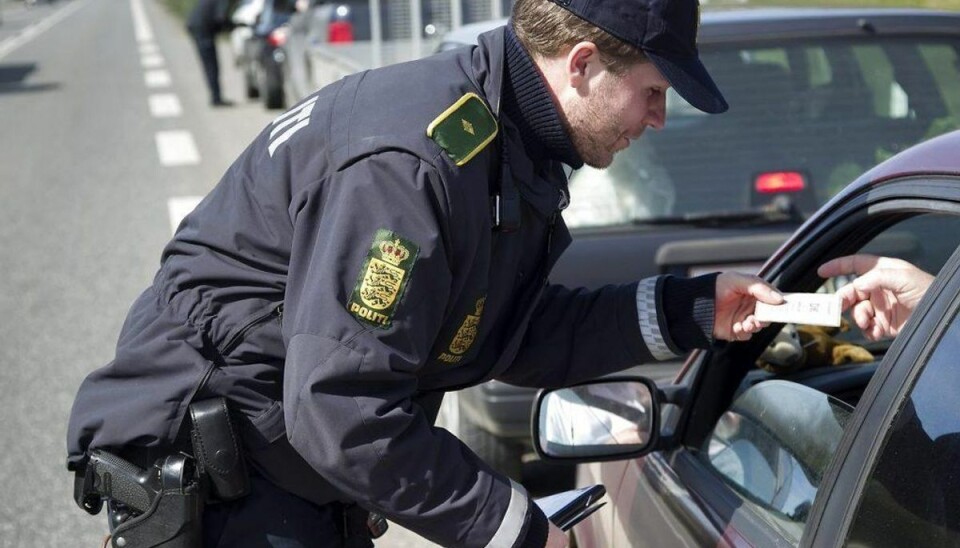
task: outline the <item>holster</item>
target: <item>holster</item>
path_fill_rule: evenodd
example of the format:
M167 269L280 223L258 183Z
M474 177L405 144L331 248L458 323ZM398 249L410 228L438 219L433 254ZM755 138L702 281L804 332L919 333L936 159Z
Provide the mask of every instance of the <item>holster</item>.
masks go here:
M202 544L202 514L203 502L191 459L184 454L166 456L159 468L160 492L148 509L141 514L127 519L118 524L112 532L111 542L114 548L200 548Z
M194 402L189 408L191 419L191 441L200 476L209 488L211 502L234 500L249 494L249 479L239 439L229 415L225 397Z
M198 492L183 494L165 492L157 499L150 511L125 521L114 530L112 536L112 547L117 548L198 548L202 546L202 502Z
M234 500L249 493L249 480L238 437L230 419L225 398L195 402L189 408L191 419L191 441L194 457L170 447L170 453L151 456L147 469L101 449L92 451L84 463L76 467L74 499L83 509L92 514L100 513L104 499L110 500L113 548L199 548L202 543L202 522L203 506L209 502Z

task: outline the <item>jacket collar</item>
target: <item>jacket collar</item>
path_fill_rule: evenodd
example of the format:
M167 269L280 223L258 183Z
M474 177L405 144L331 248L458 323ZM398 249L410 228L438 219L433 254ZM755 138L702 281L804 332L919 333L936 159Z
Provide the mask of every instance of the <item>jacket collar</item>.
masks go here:
M480 35L473 59L474 72L492 111L499 121L500 133L497 146L501 146L507 164L503 166L503 174L512 178L524 200L533 206L543 217L549 217L567 205L569 196L566 176L560 162L530 150L526 143L530 142L531 137L524 134L520 126L529 126L512 119L506 111L518 112L518 109L503 109L505 79L507 74L506 48L509 30L504 26ZM533 71L532 61L528 69ZM555 108L551 101L549 107Z

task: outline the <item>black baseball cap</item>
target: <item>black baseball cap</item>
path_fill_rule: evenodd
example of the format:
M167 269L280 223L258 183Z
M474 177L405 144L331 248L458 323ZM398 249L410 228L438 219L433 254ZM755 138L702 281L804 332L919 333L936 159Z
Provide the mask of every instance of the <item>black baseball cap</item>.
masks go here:
M679 95L696 108L707 113L720 113L728 110L728 104L699 58L696 41L699 24L699 0L550 0L579 17L643 51L648 56Z

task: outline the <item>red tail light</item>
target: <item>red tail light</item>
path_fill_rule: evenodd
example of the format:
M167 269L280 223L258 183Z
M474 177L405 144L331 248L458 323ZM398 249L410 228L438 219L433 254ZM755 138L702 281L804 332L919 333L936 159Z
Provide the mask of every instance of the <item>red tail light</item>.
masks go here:
M755 188L757 192L765 194L793 192L798 192L804 190L806 186L805 178L800 172L768 172L758 175L755 181Z
M338 43L353 42L354 38L352 24L348 21L333 21L328 24L328 41L331 43Z
M267 36L266 41L270 46L276 47L280 47L284 45L287 39L288 30L284 27L281 27L274 30Z

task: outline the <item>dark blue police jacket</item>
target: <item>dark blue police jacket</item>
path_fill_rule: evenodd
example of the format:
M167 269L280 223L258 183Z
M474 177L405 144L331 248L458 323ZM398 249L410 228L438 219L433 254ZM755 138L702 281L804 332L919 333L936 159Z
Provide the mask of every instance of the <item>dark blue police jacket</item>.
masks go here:
M80 388L70 418L68 438L69 463L78 463L89 448L162 447L177 440L190 401L225 395L239 417L246 450L262 473L313 501L353 500L445 546L520 546L536 511L521 487L492 471L449 432L432 426L443 393L495 378L523 386L560 386L652 360L639 330L635 283L590 291L547 284L547 273L571 238L557 211L567 183L559 163L532 164L513 122L499 109L504 68L504 28L482 35L480 45L346 77L307 98L264 130L181 226L165 250L154 282L134 304L123 327L114 361L90 374ZM462 166L426 132L428 126L469 92L480 96L498 123L498 137ZM489 198L502 184L520 194L520 227L513 231L494 231ZM294 450L262 457L272 447L286 445Z

